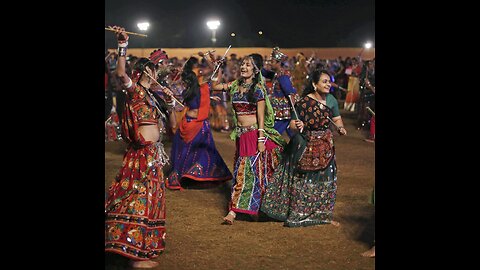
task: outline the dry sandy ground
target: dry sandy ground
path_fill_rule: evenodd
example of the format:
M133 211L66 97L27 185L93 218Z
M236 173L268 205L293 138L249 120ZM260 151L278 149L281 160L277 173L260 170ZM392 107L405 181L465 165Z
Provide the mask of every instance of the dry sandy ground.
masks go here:
M338 187L334 218L342 224L338 229L330 224L303 228L286 228L282 223L264 218L255 223L248 218L237 219L233 226L222 225L222 218L226 213L230 182L222 186L206 189L187 189L183 191L167 191L167 239L166 250L157 260L160 264L156 269L325 269L333 270L358 269L375 269L375 259L361 257L360 253L369 249L374 238L375 222L375 207L368 202L375 180L375 144L362 141L365 135L354 127L354 121L345 115L344 120L349 136L335 136L338 172ZM125 146L124 142L107 142L105 146L105 189L110 184L120 166ZM228 139L228 134L213 132L217 148L229 167L233 172L234 143ZM122 257L106 254L106 269L128 269ZM170 150L170 143L166 143L168 154Z

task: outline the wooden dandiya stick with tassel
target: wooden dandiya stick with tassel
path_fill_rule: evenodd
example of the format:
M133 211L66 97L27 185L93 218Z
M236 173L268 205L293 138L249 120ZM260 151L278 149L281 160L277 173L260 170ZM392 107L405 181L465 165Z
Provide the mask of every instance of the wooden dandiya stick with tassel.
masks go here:
M149 74L145 71L142 72L147 75L149 77L159 85L161 89L162 89L166 88L162 85ZM174 95L170 96L172 97L172 100L173 98L176 102L177 103L183 107L185 107L185 105L183 105Z
M138 33L125 31L126 34L139 36L143 37L147 37L147 35L146 34L142 34ZM117 30L116 30L109 26L110 27L105 27L105 30L110 31L117 32Z

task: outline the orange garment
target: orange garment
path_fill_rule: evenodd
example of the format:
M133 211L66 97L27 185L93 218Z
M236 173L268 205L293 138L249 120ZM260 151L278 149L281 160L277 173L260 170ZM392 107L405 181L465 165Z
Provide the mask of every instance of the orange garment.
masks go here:
M200 104L198 112L198 115L196 119L191 119L189 123L184 115L180 127L180 135L183 140L187 143L193 140L202 127L203 125L203 121L208 118L210 109L210 92L209 85L206 83L200 86ZM187 106L187 110L189 109Z

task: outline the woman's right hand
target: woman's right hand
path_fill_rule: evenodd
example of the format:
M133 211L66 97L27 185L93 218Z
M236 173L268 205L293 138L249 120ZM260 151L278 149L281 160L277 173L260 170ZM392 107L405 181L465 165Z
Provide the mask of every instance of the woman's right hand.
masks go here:
M304 123L300 120L294 120L295 122L295 124L298 130L299 129L301 131L302 131L304 127Z
M116 34L118 43L123 43L128 42L129 37L128 36L125 32L125 29L122 27L116 26L111 27L116 31Z

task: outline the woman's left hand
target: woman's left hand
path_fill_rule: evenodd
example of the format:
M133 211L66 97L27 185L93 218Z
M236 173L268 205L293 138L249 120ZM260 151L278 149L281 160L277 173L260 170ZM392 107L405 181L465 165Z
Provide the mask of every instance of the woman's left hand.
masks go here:
M258 148L259 152L264 152L265 150L265 146L264 142L258 142Z
M338 130L339 134L342 135L347 135L347 131L344 127L340 127Z
M167 87L164 87L160 90L166 95L165 99L166 97L167 102L173 99L173 95L174 96L172 91Z
M213 101L220 102L221 100L222 99L218 96L211 96L210 99L215 100Z

